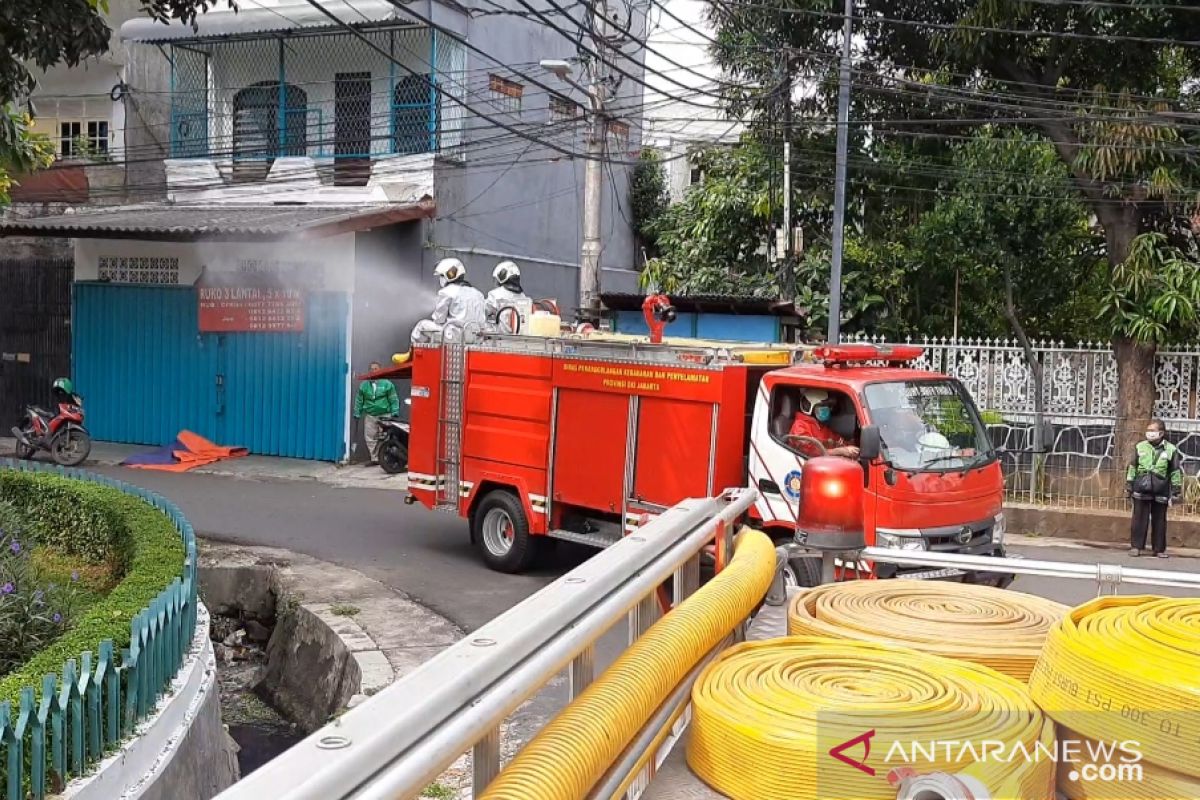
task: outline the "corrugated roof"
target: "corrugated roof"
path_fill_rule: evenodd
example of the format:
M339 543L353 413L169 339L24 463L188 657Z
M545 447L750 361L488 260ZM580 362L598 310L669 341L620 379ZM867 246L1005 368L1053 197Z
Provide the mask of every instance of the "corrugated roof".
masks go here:
M322 237L409 221L434 215L435 207L431 200L418 203L362 206L314 206L292 205L258 206L186 206L150 205L128 206L56 216L0 220L0 237L10 235L135 239L157 241L255 241Z
M708 312L746 314L790 315L795 313L792 304L775 299L747 296L702 295L669 295L673 306L680 312ZM601 300L605 307L614 310L640 310L645 298L645 294L627 293L601 293Z
M242 6L235 10L214 9L196 16L195 26L177 21L166 24L147 18L137 18L126 21L120 28L120 37L123 41L152 43L225 37L251 34L338 27L327 16L307 2L290 2L268 7ZM396 6L386 0L322 0L322 6L341 20L353 24L380 24L401 19L405 17Z

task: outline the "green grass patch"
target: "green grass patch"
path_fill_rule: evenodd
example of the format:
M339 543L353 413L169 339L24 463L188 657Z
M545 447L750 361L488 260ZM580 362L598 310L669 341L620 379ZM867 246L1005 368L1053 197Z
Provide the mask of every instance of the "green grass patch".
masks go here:
M330 611L334 616L351 617L360 613L360 609L354 605L344 604L336 604L331 607Z
M89 568L72 567L80 572L80 581L94 597L94 603L76 618L74 626L12 673L0 678L0 703L8 699L16 704L21 687L32 686L40 693L42 677L51 673L60 674L65 662L87 650L96 653L102 640L112 639L117 651L129 644L131 620L182 572L184 553L183 541L168 517L150 505L116 489L53 475L20 473L0 469L0 498L12 500L19 508L32 497L35 488L48 490L55 499L42 501L29 516L31 533L45 548L40 565L51 572L69 567L71 557L80 558L93 566ZM115 547L107 553L80 540L82 520L89 520L107 528L99 534ZM62 508L67 498L85 502L86 508L68 513L65 532L55 533L51 511ZM116 578L110 569L116 557L126 569L102 597L103 584Z
M448 800L457 796L454 790L440 783L435 782L429 786L423 791L421 796L425 798L432 798L435 800Z

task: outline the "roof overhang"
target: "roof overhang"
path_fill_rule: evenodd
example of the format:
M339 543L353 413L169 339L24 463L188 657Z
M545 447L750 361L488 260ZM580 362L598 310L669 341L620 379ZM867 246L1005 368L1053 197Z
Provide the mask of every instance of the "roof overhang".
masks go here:
M186 242L197 241L257 242L323 238L403 223L434 216L436 208L432 199L413 203L363 206L318 206L296 205L240 206L137 205L53 216L18 219L0 219L0 236L44 236L91 239L113 239Z
M328 29L339 27L311 3L293 1L271 6L242 6L235 10L216 9L197 15L193 25L175 21L167 23L144 17L130 19L121 25L120 37L123 41L155 44ZM322 0L321 6L338 18L357 27L412 21L397 6L387 0Z

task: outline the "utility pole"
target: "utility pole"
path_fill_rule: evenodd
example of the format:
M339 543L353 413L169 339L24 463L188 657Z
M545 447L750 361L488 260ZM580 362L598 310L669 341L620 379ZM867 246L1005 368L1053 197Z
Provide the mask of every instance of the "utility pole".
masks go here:
M605 111L608 90L606 65L602 58L592 58L587 61L587 90L589 99L583 203L582 236L580 259L580 286L579 305L581 318L594 323L599 321L601 282L600 259L601 249L601 211L603 195L603 160L606 154L607 126ZM605 36L608 8L606 0L596 0L592 7L591 29L592 49L597 55L602 55L606 42Z
M793 302L796 296L795 289L793 259L794 253L791 205L791 145L792 121L791 107L792 93L792 81L790 55L784 54L784 99L783 129L783 220L784 242L782 288L785 302Z
M840 71L836 146L834 212L832 239L832 258L829 297L829 316L827 342L833 345L840 343L840 322L842 267L843 262L848 148L848 124L851 82L852 32L853 0L845 0L844 38Z

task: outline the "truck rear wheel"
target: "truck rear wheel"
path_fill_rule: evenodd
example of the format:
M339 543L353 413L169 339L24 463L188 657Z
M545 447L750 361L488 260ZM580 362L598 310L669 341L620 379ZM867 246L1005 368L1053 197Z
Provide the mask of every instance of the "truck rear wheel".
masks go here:
M518 573L530 566L536 554L536 542L530 533L528 521L521 503L511 492L504 490L494 490L481 499L473 515L473 534L484 561L491 569L507 573Z

